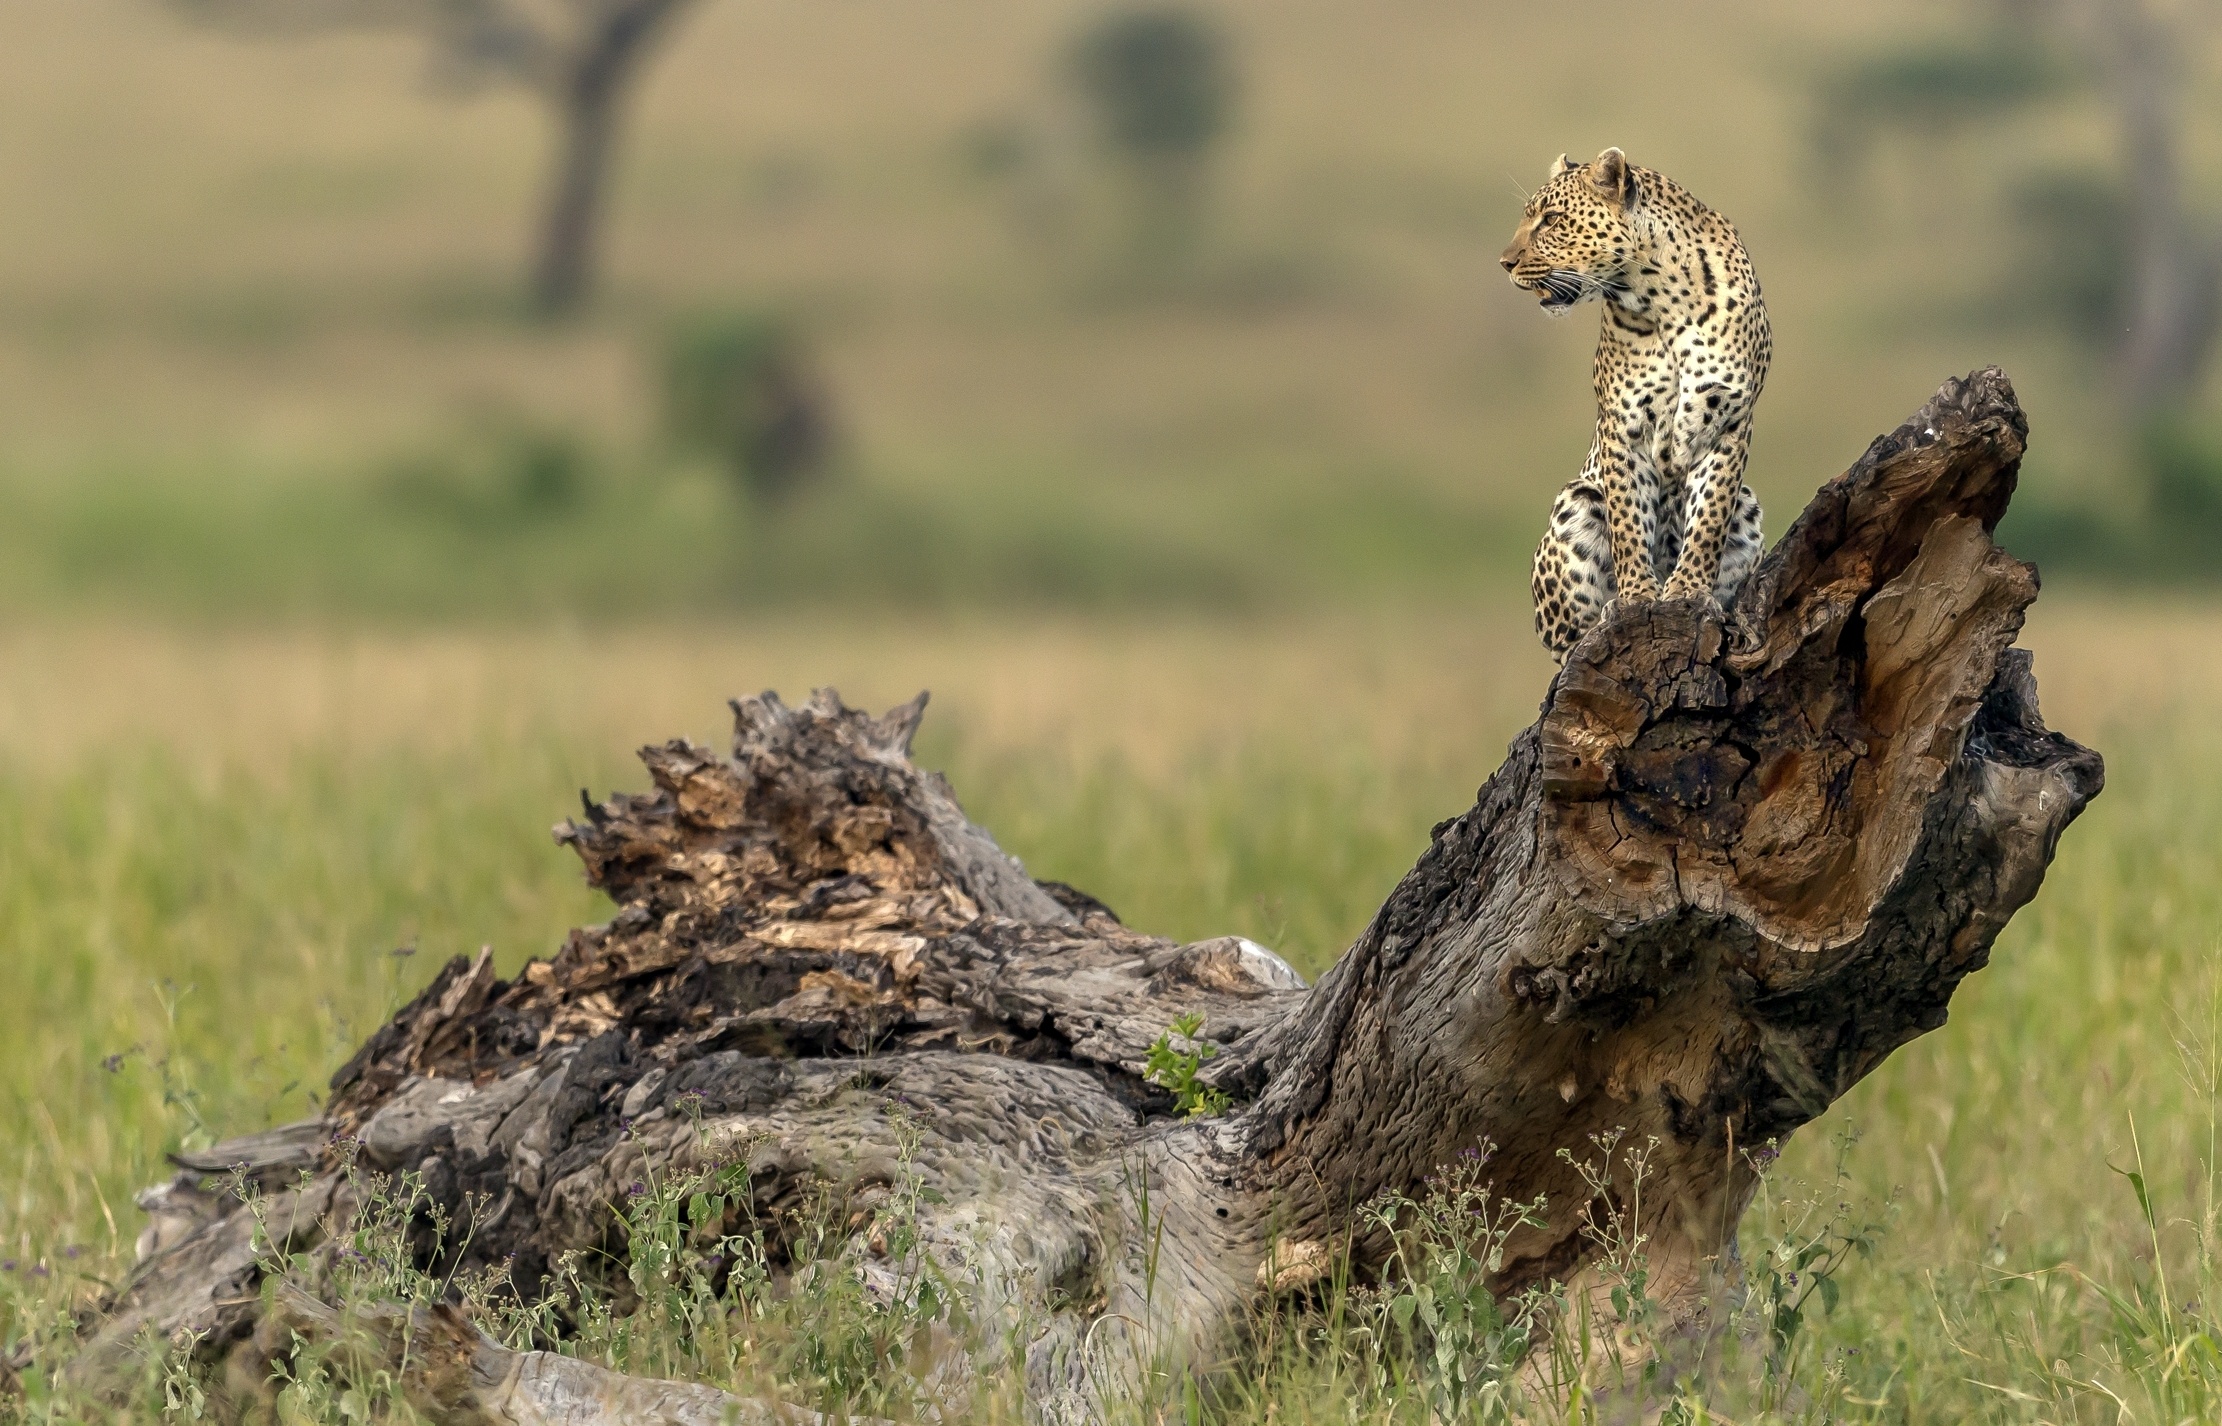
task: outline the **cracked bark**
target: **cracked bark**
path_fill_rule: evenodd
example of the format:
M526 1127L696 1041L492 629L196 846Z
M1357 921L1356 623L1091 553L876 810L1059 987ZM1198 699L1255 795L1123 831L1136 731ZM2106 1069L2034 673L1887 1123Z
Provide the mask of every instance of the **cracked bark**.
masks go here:
M210 1355L266 1352L270 1313L314 1319L292 1288L261 1292L245 1214L206 1177L233 1168L267 1185L270 1220L290 1250L316 1254L352 1206L330 1140L351 1135L374 1168L413 1171L471 1227L469 1260L515 1259L520 1284L566 1249L621 1246L616 1203L636 1180L745 1154L758 1200L772 1206L824 1181L864 1193L897 1173L896 1103L919 1125L915 1168L943 1197L924 1223L925 1249L980 1280L984 1310L1032 1323L1026 1388L1046 1416L1087 1418L1103 1379L1088 1363L1220 1348L1263 1292L1301 1287L1345 1243L1362 1273L1380 1262L1353 1209L1488 1141L1500 1192L1548 1199L1547 1223L1512 1242L1500 1286L1590 1285L1582 1182L1558 1154L1614 1129L1657 1142L1646 1184L1654 1293L1693 1328L1755 1183L1742 1151L1792 1134L1908 1040L1943 1023L1952 992L2038 887L2061 832L2103 784L2099 757L2041 724L2029 655L2012 647L2038 581L1990 538L2013 490L2027 427L2007 379L1993 368L1955 382L1818 492L1731 613L1663 602L1624 611L1580 644L1470 810L1447 820L1347 954L1311 989L1266 949L1232 937L1181 945L1131 929L1080 891L1030 880L907 754L925 699L873 719L824 692L792 710L770 694L738 703L731 757L678 741L643 751L654 791L595 803L556 831L621 910L510 980L458 957L336 1075L328 1119L220 1144L150 1193L141 1267L88 1328L74 1371L107 1371L143 1332L199 1331ZM1205 1075L1237 1101L1224 1117L1183 1121L1142 1073L1148 1044L1189 1011L1222 1048ZM505 1406L449 1382L452 1419L535 1420L507 1368Z

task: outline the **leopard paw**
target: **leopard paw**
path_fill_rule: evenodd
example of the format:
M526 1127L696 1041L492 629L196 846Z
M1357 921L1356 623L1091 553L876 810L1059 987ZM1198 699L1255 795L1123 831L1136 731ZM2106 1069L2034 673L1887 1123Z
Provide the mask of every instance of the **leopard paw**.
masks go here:
M1656 582L1645 581L1637 584L1622 583L1616 588L1615 597L1606 604L1607 613L1616 607L1629 607L1658 601L1663 595Z

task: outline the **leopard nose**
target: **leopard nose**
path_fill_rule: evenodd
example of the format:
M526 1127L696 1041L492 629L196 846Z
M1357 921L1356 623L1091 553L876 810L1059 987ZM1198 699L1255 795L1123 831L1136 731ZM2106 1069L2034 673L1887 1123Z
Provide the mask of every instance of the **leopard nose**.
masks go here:
M1500 257L1501 266L1509 273L1517 266L1517 259L1513 254L1507 253Z

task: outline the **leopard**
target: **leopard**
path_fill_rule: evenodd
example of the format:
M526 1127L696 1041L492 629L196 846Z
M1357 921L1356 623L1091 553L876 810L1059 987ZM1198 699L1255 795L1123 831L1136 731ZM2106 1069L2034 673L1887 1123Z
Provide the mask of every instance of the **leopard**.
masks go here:
M1544 311L1558 317L1591 300L1603 307L1592 375L1598 416L1582 473L1559 492L1533 562L1531 584L1537 633L1558 663L1614 609L1662 599L1708 599L1716 611L1730 611L1763 552L1762 507L1745 481L1753 418L1773 350L1769 322L1753 265L1735 226L1684 188L1612 147L1585 164L1561 154L1530 199L1500 262L1517 288L1536 294Z

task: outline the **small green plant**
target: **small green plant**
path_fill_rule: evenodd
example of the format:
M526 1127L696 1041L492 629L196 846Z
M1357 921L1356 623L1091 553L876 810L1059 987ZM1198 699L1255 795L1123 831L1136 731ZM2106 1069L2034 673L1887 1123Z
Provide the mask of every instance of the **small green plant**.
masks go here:
M921 1386L937 1331L962 1330L966 1322L965 1296L924 1249L920 1221L923 1207L943 1200L916 1172L919 1129L907 1110L897 1103L885 1111L896 1140L896 1168L885 1182L842 1188L821 1183L786 1224L788 1257L798 1265L791 1300L784 1304L785 1376L812 1384L809 1392L829 1410L877 1416L910 1415L926 1408Z
M1657 1138L1623 1149L1624 1131L1617 1129L1590 1136L1596 1157L1577 1158L1570 1150L1560 1149L1558 1159L1575 1168L1588 1195L1579 1231L1596 1249L1595 1271L1606 1285L1613 1337L1627 1349L1615 1355L1649 1361L1651 1346L1662 1323L1659 1307L1649 1294L1648 1234L1643 1215L1643 1192Z
M1543 1226L1541 1198L1519 1203L1496 1196L1487 1168L1493 1146L1484 1143L1430 1177L1423 1197L1386 1194L1363 1206L1360 1221L1390 1243L1383 1287L1354 1294L1357 1339L1366 1346L1365 1363L1374 1391L1382 1395L1417 1394L1435 1421L1512 1421L1518 1403L1510 1375L1528 1353L1531 1339L1543 1320L1546 1300L1534 1293L1518 1299L1509 1318L1493 1292L1492 1281L1503 1266L1505 1243L1516 1230Z
M1838 1138L1836 1178L1823 1193L1799 1196L1776 1193L1764 1171L1775 1160L1776 1146L1772 1141L1746 1159L1759 1172L1766 1219L1773 1225L1773 1242L1754 1255L1747 1270L1748 1291L1742 1313L1748 1325L1756 1328L1765 1346L1760 1394L1762 1406L1774 1410L1800 1375L1802 1353L1812 1338L1809 1328L1816 1304L1823 1313L1834 1313L1841 1296L1841 1275L1853 1256L1870 1257L1882 1233L1879 1221L1853 1219L1847 1197L1849 1153L1858 1135L1848 1127Z
M1230 1096L1198 1079L1202 1063L1217 1056L1219 1048L1199 1038L1205 1018L1196 1012L1180 1016L1149 1048L1145 1069L1145 1078L1174 1095L1174 1112L1181 1117L1204 1117L1220 1114L1230 1106ZM1175 1036L1185 1043L1185 1049L1174 1046Z

